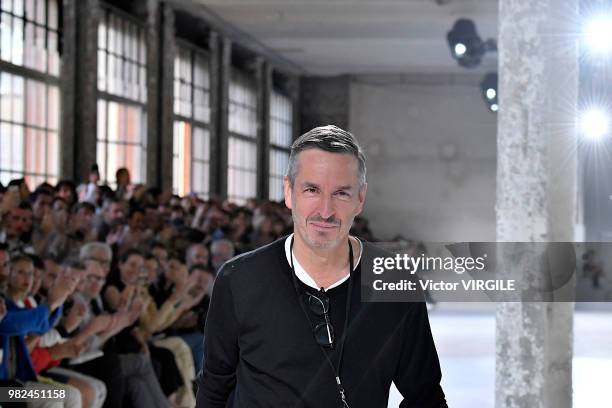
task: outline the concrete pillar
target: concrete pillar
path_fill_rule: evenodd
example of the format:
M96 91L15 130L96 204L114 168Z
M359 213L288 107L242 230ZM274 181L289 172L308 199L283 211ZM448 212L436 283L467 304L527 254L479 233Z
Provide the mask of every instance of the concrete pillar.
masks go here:
M260 199L267 199L269 195L268 177L269 171L269 146L270 128L269 124L270 102L270 97L272 77L272 71L270 65L264 61L262 57L257 57L255 65L255 75L257 87L257 112L258 122L257 143L258 167L257 182L258 186L257 191L257 197Z
M576 200L576 143L575 124L577 99L578 60L576 30L578 0L500 0L499 5L499 88L497 197L496 212L498 241L544 242L549 241L572 241ZM497 311L496 352L496 408L569 408L572 404L571 368L572 356L573 303L499 303ZM520 273L536 276L543 271L534 255L531 266Z
M75 179L75 164L77 161L75 155L75 89L77 58L76 40L77 36L76 0L63 0L62 5L62 50L61 79L61 129L60 172L59 179Z
M176 52L175 29L175 23L174 12L170 6L166 4L162 4L161 17L161 42L160 63L162 68L160 75L160 90L159 141L160 148L159 155L158 166L161 170L158 175L159 179L159 185L163 191L172 191L173 141L173 135L174 67L174 60Z
M150 186L155 186L159 185L161 170L159 167L160 159L160 133L160 115L159 106L160 84L159 80L160 74L160 61L159 52L161 20L160 3L158 0L145 0L146 12L146 19L145 34L147 46L147 54L146 58L147 66L147 143L146 184Z
M340 76L336 77L303 77L300 84L301 98L301 134L317 126L332 124L336 125L344 129L348 129L349 121L350 89L350 81L348 76Z
M215 102L217 109L215 136L212 141L211 150L215 154L211 159L211 169L213 169L211 180L211 194L222 198L226 198L228 185L227 179L228 175L228 150L229 130L228 126L229 110L229 86L231 75L231 68L232 44L229 39L218 37L217 44L218 49L217 68L217 73L211 79L212 92L216 92L216 96L213 100L211 96L211 102ZM211 113L215 113L214 109Z
M74 124L74 132L75 170L74 175L75 179L85 181L91 167L96 161L97 125L97 63L98 27L101 16L101 10L98 0L78 0L76 4L77 37L76 44L76 70Z

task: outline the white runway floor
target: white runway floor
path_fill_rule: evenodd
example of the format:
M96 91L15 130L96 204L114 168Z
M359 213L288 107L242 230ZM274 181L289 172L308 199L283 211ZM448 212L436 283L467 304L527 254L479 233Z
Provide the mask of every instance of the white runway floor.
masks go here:
M442 383L450 408L494 408L495 361L494 357L495 343L495 320L493 311L484 310L471 306L466 310L459 310L457 306L449 307L442 305L430 313L430 320L441 363L443 376ZM574 408L586 408L605 406L612 400L612 388L609 383L612 376L612 312L592 311L576 311L574 323L574 351L573 370ZM398 408L401 397L393 385L390 396L388 408Z

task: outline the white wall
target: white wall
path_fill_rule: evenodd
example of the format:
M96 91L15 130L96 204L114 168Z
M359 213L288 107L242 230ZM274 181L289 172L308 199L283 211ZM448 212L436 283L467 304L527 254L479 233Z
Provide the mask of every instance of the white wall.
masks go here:
M479 83L482 75L470 75L461 76L368 76L354 77L350 86L350 128L364 147L367 155L368 181L368 195L364 215L369 219L376 238L389 239L397 234L425 241L486 241L495 239L496 115L488 111L480 95Z

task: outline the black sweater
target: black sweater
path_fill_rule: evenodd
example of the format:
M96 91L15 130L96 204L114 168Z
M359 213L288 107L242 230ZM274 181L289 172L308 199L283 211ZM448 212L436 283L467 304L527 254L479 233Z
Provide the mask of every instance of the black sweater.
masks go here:
M197 408L224 408L229 395L237 385L234 407L247 408L265 407L275 408L288 407L337 408L342 406L334 374L313 335L313 328L302 310L285 253L284 238L271 244L233 259L222 267L216 280L205 328L205 365L198 381ZM360 303L360 264L351 275L353 282L348 331L340 376L345 389L349 408L386 408L392 380L404 397L401 408L434 408L447 407L440 383L441 376L439 362L429 326L425 303ZM330 317L337 339L341 339L344 323L348 286L346 282L326 292L330 299ZM364 251L380 251L371 245L364 242ZM338 347L330 352L333 361L337 361Z

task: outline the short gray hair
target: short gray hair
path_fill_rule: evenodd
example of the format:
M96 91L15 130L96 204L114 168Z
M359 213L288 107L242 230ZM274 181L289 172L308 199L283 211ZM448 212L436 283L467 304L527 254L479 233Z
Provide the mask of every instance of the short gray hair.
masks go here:
M358 181L360 190L365 185L366 179L366 171L365 156L354 135L334 125L328 125L315 128L300 136L292 145L286 175L289 178L290 184L293 188L298 170L297 159L298 154L302 151L315 148L334 153L350 154L356 158L358 162Z
M83 245L80 249L79 258L82 261L89 259L95 251L104 251L109 259L113 258L112 257L112 251L111 247L107 244L103 242L96 241L92 241Z

